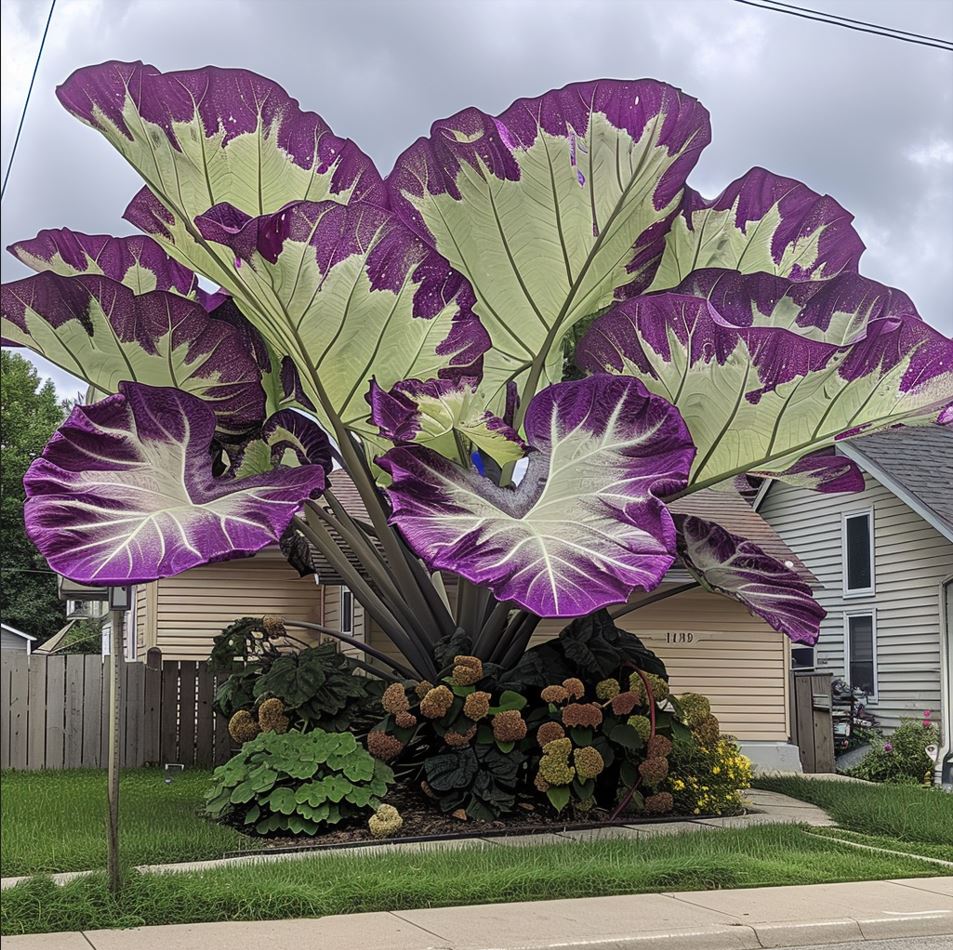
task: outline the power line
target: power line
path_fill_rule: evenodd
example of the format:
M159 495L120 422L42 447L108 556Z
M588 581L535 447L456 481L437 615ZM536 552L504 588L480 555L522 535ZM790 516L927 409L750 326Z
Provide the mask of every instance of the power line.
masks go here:
M953 52L953 42L941 38L912 33L861 21L842 17L788 4L777 3L771 0L733 0L759 9L785 14L874 35Z
M5 193L17 148L20 138L34 85L54 10L57 0L52 0L49 12L41 40L28 89L19 121L15 137L0 191L0 201Z

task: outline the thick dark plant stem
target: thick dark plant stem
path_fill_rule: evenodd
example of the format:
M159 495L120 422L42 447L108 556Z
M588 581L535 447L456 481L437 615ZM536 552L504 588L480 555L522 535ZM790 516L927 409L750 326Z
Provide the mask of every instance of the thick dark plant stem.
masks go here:
M697 588L701 586L698 582L690 582L671 589L671 590L658 593L632 604L627 604L609 612L610 617L615 620L629 613Z
M514 664L524 654L541 618L534 614L527 613L515 631L510 644L499 662L507 668Z
M305 621L293 621L282 618L282 623L287 626L312 630L332 637L357 648L385 664L406 679L415 679L419 678L409 668L405 667L381 651L352 636L325 626ZM355 661L379 675L386 675L385 671L381 671L367 664L361 664L361 661Z
M435 677L436 669L429 651L425 646L415 641L406 631L393 613L346 558L321 522L312 525L298 518L296 526L328 559L358 600L380 625L385 633L417 670L421 678Z
M635 668L642 681L646 694L650 716L650 740L656 735L656 719L654 694L648 679L642 670ZM630 803L641 781L640 774L610 817L610 821L615 821Z
M474 640L473 649L474 655L481 657L490 655L504 632L512 606L512 602L496 602L483 623L479 633Z

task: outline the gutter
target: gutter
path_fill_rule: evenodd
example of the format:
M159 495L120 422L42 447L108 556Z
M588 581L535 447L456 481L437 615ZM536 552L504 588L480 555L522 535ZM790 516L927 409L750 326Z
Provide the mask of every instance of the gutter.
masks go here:
M935 768L935 782L940 785L953 786L953 619L948 608L948 593L953 585L953 574L942 581L939 586L940 631L941 721L941 742Z

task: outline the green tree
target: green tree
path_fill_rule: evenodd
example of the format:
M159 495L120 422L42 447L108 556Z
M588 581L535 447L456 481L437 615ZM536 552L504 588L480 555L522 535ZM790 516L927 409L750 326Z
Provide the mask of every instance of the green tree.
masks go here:
M22 479L31 462L36 458L65 415L65 407L57 398L53 383L41 381L34 367L21 356L3 350L0 356L0 520L0 569L3 573L0 588L0 614L4 621L43 640L55 633L64 623L64 604L58 600L55 576L25 534L23 519L25 496Z

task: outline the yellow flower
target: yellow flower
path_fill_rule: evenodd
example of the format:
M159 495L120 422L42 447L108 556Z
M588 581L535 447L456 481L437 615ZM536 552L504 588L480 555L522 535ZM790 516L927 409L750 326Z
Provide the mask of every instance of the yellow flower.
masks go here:
M714 766L712 769L712 774L716 775L720 774L721 770L719 766Z

